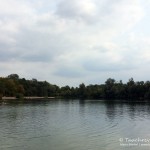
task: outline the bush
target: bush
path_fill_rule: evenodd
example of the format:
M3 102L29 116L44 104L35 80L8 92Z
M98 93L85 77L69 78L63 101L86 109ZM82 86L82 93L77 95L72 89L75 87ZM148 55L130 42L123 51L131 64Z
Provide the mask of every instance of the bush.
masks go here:
M3 95L0 93L0 100L2 100Z
M24 96L22 95L24 94L18 93L16 95L17 100L18 99L23 99Z

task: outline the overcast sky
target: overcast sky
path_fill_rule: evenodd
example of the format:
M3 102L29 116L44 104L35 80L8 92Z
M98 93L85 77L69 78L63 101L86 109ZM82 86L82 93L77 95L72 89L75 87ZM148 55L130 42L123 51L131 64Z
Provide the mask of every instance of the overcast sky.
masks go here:
M83 82L85 85L98 83L96 84L104 83L109 77L126 82L129 78L133 77L135 81L138 80L142 81L150 80L150 0L142 1L144 0L0 0L0 76L6 76L13 73L17 73L22 78L30 79L35 78L39 80L46 80L51 83L61 86L65 85L76 86Z

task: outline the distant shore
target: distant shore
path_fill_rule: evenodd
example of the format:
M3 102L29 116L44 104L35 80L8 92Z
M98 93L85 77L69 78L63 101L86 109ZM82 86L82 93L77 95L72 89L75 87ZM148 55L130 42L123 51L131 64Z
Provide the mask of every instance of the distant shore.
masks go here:
M29 80L28 80L24 78L19 78L19 75L15 74L11 74L6 77L0 77L0 99L6 100L4 99L13 100L11 99L24 100L38 100L43 99L41 100L52 99L83 99L93 99L98 100L96 99L114 100L118 100L125 101L123 100L138 101L150 101L150 81L136 81L136 82L131 78L125 83L122 82L122 80L118 81L112 78L108 78L103 84L92 84L86 85L82 83L77 87L71 87L67 85L65 86L60 87L60 86L54 84L54 85L46 81L39 81L35 79ZM12 97L9 96L14 96Z
M23 99L28 99L26 100L31 99L31 100L34 99L54 99L56 97L41 97L33 96L29 96L27 97L23 97ZM2 97L2 100L14 100L19 98L13 97L4 97L6 96Z

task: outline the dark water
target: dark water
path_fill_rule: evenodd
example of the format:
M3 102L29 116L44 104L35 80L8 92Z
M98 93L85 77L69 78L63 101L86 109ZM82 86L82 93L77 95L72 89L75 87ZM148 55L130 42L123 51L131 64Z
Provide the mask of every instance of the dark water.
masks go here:
M54 100L50 101L43 101L21 102L10 101L0 102L0 150L115 150L124 149L145 150L150 149L150 141L147 141L150 139L150 105L146 103L107 103L103 101L85 100L87 101L71 100ZM128 139L136 140L128 142ZM142 141L143 139L148 140L146 141ZM139 141L136 141L138 137Z

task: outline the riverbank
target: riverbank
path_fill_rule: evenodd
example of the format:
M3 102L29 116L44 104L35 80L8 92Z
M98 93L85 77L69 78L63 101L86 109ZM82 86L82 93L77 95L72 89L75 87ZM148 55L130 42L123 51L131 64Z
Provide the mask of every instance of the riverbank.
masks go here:
M27 97L23 97L23 99L27 100L40 99L54 99L56 97L39 97L33 96L29 96ZM19 98L13 97L4 97L6 96L2 97L2 100L14 100Z

